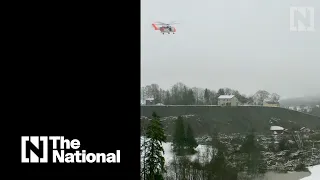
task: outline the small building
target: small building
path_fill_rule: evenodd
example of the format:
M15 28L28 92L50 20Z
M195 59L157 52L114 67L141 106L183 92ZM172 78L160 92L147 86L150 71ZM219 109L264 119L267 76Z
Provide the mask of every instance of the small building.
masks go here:
M154 98L147 98L146 101L146 103L144 104L149 105L155 105L155 101Z
M221 106L238 106L239 104L239 102L237 98L233 95L220 95L218 98L218 105Z
M280 107L280 103L278 102L268 101L264 101L263 104L263 106L268 107Z
M271 125L270 130L273 135L274 144L276 149L280 148L279 147L279 143L281 139L283 132L284 134L285 129L283 127L279 126L272 126Z
M274 135L281 134L286 130L282 127L280 126L272 126L271 125L270 130Z

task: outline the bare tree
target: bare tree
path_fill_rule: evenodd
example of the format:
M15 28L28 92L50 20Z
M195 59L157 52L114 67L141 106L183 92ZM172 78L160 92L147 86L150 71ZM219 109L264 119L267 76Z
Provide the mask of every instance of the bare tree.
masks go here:
M264 90L260 90L258 91L257 91L253 97L256 104L258 105L262 105L264 100L268 98L270 94L270 93Z
M218 101L217 93L215 91L211 90L209 93L209 100L211 105L217 105Z
M275 93L272 93L270 97L270 100L274 102L279 102L280 97L281 96Z
M145 87L142 87L141 90L140 94L141 92L140 96L141 94L141 98L140 99L144 101L145 101L147 97L146 92L146 91Z
M198 88L198 97L199 95L198 103L199 105L203 105L205 100L204 99L204 95L205 89L201 88Z
M230 88L225 88L224 92L226 96L227 95L232 95L233 94L233 90Z
M142 157L141 168L141 179L146 180L147 169L143 166L146 164L146 158L145 154L146 150L146 131L144 127L142 130L142 135L143 139L141 144L140 155Z

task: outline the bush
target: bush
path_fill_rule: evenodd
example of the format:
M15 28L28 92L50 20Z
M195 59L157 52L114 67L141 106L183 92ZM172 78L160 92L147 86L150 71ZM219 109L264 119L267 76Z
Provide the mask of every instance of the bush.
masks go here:
M285 157L289 157L291 153L291 151L289 151L285 152L285 156L284 154Z
M320 140L320 134L312 134L314 135L310 135L310 140L316 140L314 141Z
M306 164L300 163L295 167L294 171L301 172L301 171L305 171L305 172L309 171L307 167L304 165Z
M276 149L274 144L272 143L270 143L267 148L268 150L272 152L276 152Z
M279 149L280 151L289 150L288 144L286 139L282 139L281 141L280 139L279 145Z

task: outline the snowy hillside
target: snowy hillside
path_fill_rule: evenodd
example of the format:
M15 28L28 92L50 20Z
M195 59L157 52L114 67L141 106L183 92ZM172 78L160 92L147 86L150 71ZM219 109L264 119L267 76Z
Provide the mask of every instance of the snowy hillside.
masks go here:
M320 127L320 118L318 117L303 113L282 108L251 107L243 106L226 108L215 106L199 106L195 107L189 106L141 106L140 110L141 114L141 124L146 125L148 121L145 117L151 117L152 113L155 112L161 117L161 121L165 129L165 134L172 135L174 128L174 120L179 116L183 116L184 119L192 128L196 137L200 137L210 133L210 130L215 129L219 129L219 132L224 133L238 133L245 132L251 127L262 133L269 133L271 125L281 126L287 129L293 128L297 126L313 129ZM271 124L270 119L275 119Z
M315 165L317 166L310 167L308 168L311 173L311 175L307 177L300 179L303 180L320 180L320 165Z
M199 146L195 149L198 151L196 154L189 156L190 161L196 161L194 160L198 159L200 163L204 163L210 161L210 160L212 156L212 150L213 149L208 146L204 145L197 145ZM165 165L167 168L174 159L174 155L172 151L172 144L171 142L167 142L162 144L164 149L164 153L163 155L165 159ZM311 175L300 180L319 180L320 178L320 165L317 165L309 168ZM272 177L277 179L282 178L286 179L288 174L278 173L269 172L273 175L271 176L267 173L264 178L264 179ZM142 150L141 159L141 163L143 160L143 156L144 152ZM144 137L141 137L141 144L145 141ZM172 173L170 169L168 169L168 174ZM295 178L299 178L295 175L294 174Z
M284 107L291 110L294 110L299 112L310 113L312 111L312 107L310 106L305 106L299 105L301 106L292 106Z
M190 157L188 158L192 161L199 159L199 162L202 163L210 161L212 156L212 148L208 146L204 145L198 145L198 147L194 149L198 152L196 154L188 156ZM167 142L162 144L163 147L165 152L164 153L163 155L165 159L165 165L168 166L172 161L174 157L172 150L172 144L171 142ZM144 141L144 137L141 137L141 143L142 145ZM143 151L141 157L143 157L144 152Z

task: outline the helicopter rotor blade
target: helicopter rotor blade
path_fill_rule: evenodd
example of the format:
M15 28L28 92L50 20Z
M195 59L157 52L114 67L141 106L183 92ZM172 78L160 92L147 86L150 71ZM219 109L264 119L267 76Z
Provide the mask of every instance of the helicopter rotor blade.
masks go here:
M178 23L169 23L171 24L167 24L169 25L180 24Z
M152 23L158 25L170 26L176 24L181 24L175 21L173 21L169 23L165 23L159 21Z
M167 25L166 23L161 22L157 21L159 22L155 22L154 24Z
M174 21L169 22L171 23L167 23L170 24L178 24L178 22Z

